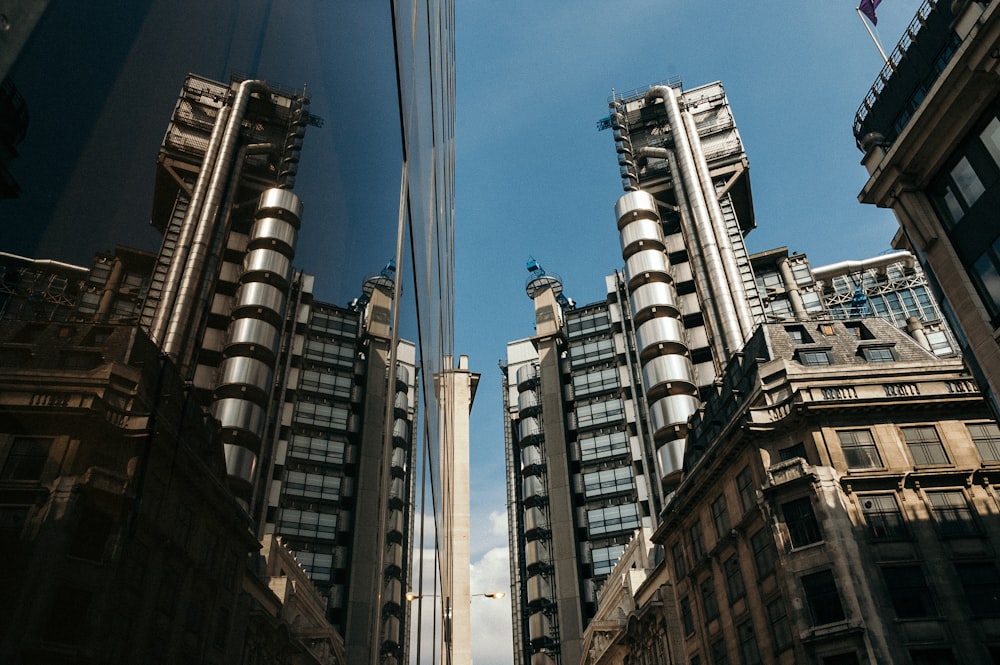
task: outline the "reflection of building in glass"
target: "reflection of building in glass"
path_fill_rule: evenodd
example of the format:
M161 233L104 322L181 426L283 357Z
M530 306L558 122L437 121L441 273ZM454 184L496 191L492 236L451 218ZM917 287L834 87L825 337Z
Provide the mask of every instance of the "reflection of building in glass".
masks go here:
M853 129L870 177L859 199L894 211L903 230L895 243L914 252L941 300L967 358L995 408L1000 390L1000 354L995 339L1000 321L1000 240L996 217L1000 187L1000 111L996 103L1000 85L992 74L995 60L991 50L1000 35L1000 17L996 4L963 1L951 3L923 2L905 34L858 111Z
M454 43L452 2L378 5L308 4L273 13L269 0L204 2L151 0L123 8L83 7L68 3L20 3L45 10L43 20L14 20L1 58L0 173L12 158L21 197L2 200L6 234L0 302L6 317L139 324L171 358L190 398L223 425L213 436L225 451L225 480L250 516L258 535L283 530L331 604L323 609L344 633L347 662L385 662L402 659L413 487L418 462L435 467L427 476L437 483L439 416L432 378L446 368L453 341ZM370 270L391 258L394 274L351 306L325 305L318 297L345 304ZM321 126L318 118L344 118L343 108L363 101L371 112ZM413 459L418 433L427 439L425 460ZM75 267L117 242L91 269ZM161 236L142 236L145 217ZM278 89L275 80L302 85L294 91ZM166 137L162 131L170 108L174 110ZM151 156L162 145L155 169ZM23 257L52 257L53 263Z

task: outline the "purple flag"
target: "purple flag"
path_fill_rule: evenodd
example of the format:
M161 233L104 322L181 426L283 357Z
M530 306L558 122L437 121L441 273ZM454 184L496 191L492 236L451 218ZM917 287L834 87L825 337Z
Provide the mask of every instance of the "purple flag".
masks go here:
M873 25L877 25L877 20L876 9L881 2L881 0L861 0L860 4L858 8L863 14L869 18Z

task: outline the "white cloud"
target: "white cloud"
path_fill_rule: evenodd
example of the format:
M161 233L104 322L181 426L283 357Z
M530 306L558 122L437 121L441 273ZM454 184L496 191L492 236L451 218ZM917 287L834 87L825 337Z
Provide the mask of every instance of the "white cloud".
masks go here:
M503 545L489 550L471 566L471 588L474 593L490 593L502 590L506 595L500 600L479 597L473 598L471 613L472 655L474 665L512 665L513 659L512 617L511 613L509 559L507 547ZM506 516L502 513L494 513L502 518L503 531L506 532Z

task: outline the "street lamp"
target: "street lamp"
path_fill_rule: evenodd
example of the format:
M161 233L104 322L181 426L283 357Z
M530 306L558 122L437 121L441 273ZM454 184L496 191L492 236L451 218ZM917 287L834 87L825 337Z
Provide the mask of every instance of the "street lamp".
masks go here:
M405 594L405 598L407 602L411 602L417 599L428 597L440 598L441 596L437 594L420 594L410 591ZM502 599L506 595L504 591L496 591L498 592L487 593L469 594L473 597L484 597L494 599Z
M451 597L434 594L420 594L409 590L404 597L407 602L411 602L418 599L427 598L443 598L443 624L442 628L443 632L442 636L448 665L452 664L453 636L453 620L452 601ZM506 595L504 591L496 591L494 592L469 594L470 598L470 606L472 597L483 597L493 599L502 599Z

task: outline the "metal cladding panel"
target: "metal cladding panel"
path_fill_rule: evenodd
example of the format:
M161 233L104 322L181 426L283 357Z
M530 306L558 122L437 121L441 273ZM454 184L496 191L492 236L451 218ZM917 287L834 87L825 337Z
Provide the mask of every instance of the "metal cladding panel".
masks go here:
M518 393L518 410L521 411L538 409L541 405L541 401L536 391L532 390L529 390Z
M219 386L232 385L243 385L258 388L265 396L270 393L273 375L272 367L268 364L254 358L243 356L235 356L224 359L220 367L220 373Z
M546 540L536 540L526 543L525 550L526 564L529 569L537 565L551 563L551 551L550 542Z
M541 426L539 418L534 416L522 417L518 424L518 430L521 441L528 437L541 435Z
M675 289L671 283L660 281L651 281L637 287L630 297L633 311L637 316L646 309L657 307L669 307L677 310L677 298Z
M678 393L695 394L697 390L693 374L693 368L687 356L676 354L655 356L642 366L643 383L647 393L656 393L658 388L669 393Z
M406 487L402 478L394 478L390 484L390 499L401 501L405 501L406 497Z
M273 217L265 217L256 220L252 228L250 246L258 246L264 243L274 246L279 251L289 253L294 250L297 238L297 228L288 221Z
M387 520L387 533L396 533L403 534L404 518L402 510L390 510Z
M213 415L219 420L223 429L236 429L251 433L258 438L262 435L265 423L265 411L260 406L247 400L235 398L224 398L213 403L212 408Z
M549 529L548 519L540 507L532 507L525 510L525 531L532 531L538 529Z
M522 448L521 453L522 468L542 465L543 459L539 446L529 445Z
M394 408L405 412L409 408L409 403L408 394L402 391L396 393L394 401Z
M539 377L539 369L538 365L528 364L518 368L516 372L516 381L520 390L525 390L529 389L529 386L522 386L522 385Z
M244 447L230 444L224 444L224 451L227 470L227 474L231 477L240 479L248 483L252 483L254 471L256 464L256 455L251 451Z
M550 651L541 651L531 654L530 665L552 665L556 662L555 658L556 654Z
M390 614L386 616L383 621L382 636L382 641L383 645L388 644L398 645L400 643L401 629L401 623L399 618Z
M408 421L401 418L396 418L393 423L393 438L400 440L405 442L409 440L410 434L410 429Z
M301 219L303 207L302 201L291 191L287 189L272 188L265 191L261 194L258 206L257 216L272 215L289 220L298 225Z
M699 400L695 396L680 394L676 394L663 397L650 404L648 408L650 419L654 433L654 438L658 440L668 437L672 438L674 429L678 427L685 427L690 416L695 413L699 405Z
M529 603L537 603L552 599L552 587L548 578L542 575L535 575L527 579L527 594Z
M386 549L386 566L394 566L401 567L403 564L403 547L401 543L390 543Z
M626 270L630 283L638 280L642 278L644 274L649 272L669 275L669 271L667 258L663 251L658 249L641 250L626 259Z
M279 313L283 311L285 297L283 292L275 286L260 282L250 282L242 285L237 298L237 309L250 308L264 308Z
M657 220L640 218L626 224L621 230L620 239L623 256L626 258L640 249L663 249L665 244L660 224Z
M685 444L685 439L672 439L657 448L656 455L662 482L668 484L677 480L683 471Z
M544 482L539 476L531 475L523 478L523 496L526 501L535 498L546 496L546 488Z
M615 205L615 209L616 219L621 227L623 221L627 221L639 216L648 217L654 219L659 219L658 209L655 198L650 193L640 190L636 190L625 194L619 198Z
M281 280L282 285L287 285L291 271L291 263L288 256L274 249L268 248L260 248L249 251L245 256L243 265L244 267L243 282L253 281L259 279L257 273L265 273L269 281Z
M541 612L536 612L529 617L529 634L532 642L551 639L554 637L553 632L552 619L548 614Z
M637 345L640 351L640 355L645 356L655 352L661 345L666 352L683 354L687 352L683 323L679 320L669 316L653 318L640 325L636 332Z

